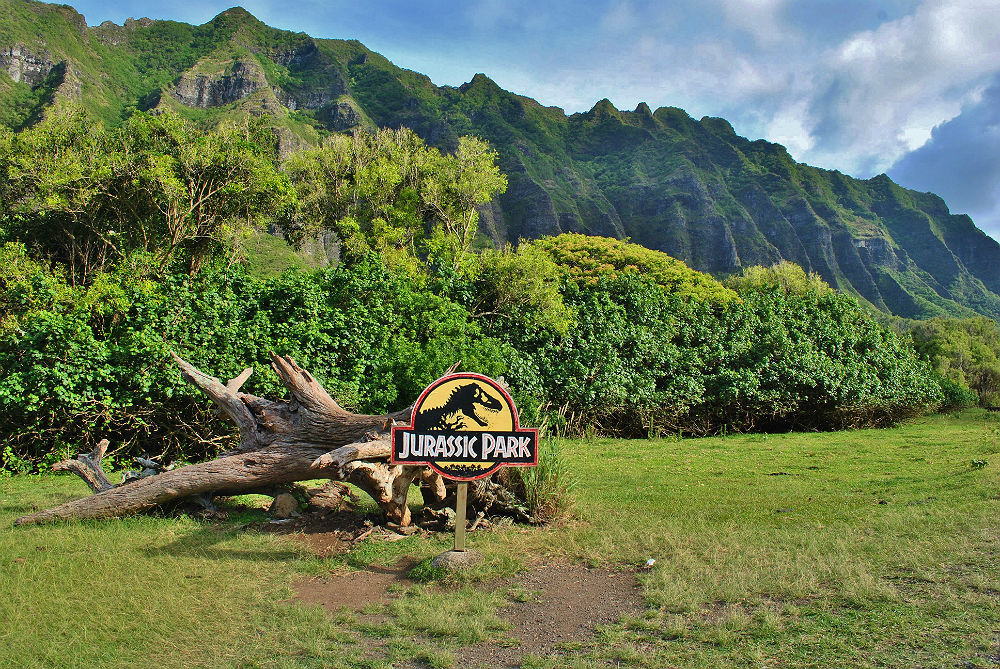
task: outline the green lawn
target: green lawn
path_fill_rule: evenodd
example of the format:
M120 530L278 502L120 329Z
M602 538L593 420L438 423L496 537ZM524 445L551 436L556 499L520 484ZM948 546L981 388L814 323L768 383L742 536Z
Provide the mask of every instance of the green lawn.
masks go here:
M149 518L12 528L16 516L87 492L81 483L69 477L42 476L0 480L0 644L0 667L284 667L389 666L416 657L431 666L452 667L456 649L472 641L504 633L494 610L504 600L478 584L512 573L537 557L607 565L638 565L655 557L655 568L640 575L649 609L644 614L609 628L558 661L530 657L527 666L778 667L994 667L1000 662L1000 532L996 520L1000 506L1000 416L972 410L959 416L932 416L892 430L651 441L576 440L559 443L577 481L573 519L553 527L471 534L470 544L487 554L487 566L455 583L426 582L406 590L390 605L337 616L284 602L296 577L375 562L390 565L405 556L422 562L448 547L449 538L362 544L353 554L325 560L311 557L280 538L239 529L253 515L244 513L220 525L186 518ZM428 575L425 561L415 571Z

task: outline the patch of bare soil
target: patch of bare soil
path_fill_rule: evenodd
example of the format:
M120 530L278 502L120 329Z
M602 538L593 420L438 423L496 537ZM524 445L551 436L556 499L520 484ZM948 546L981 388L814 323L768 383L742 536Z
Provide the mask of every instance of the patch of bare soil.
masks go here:
M358 513L346 510L327 513L318 513L308 512L298 517L278 522L265 522L255 525L259 531L284 535L307 547L312 553L320 557L327 557L344 552L353 544L369 536L373 524Z
M406 576L414 564L410 561L404 560L392 567L370 566L364 570L349 572L332 576L311 578L301 581L294 586L295 593L293 601L309 604L318 604L328 611L335 612L344 607L359 610L372 603L386 603L389 599L389 588L396 584L407 584L412 582Z
M510 593L511 602L498 613L512 626L503 637L469 646L458 653L458 667L518 668L526 655L546 656L559 653L561 644L588 642L598 626L618 622L623 616L643 611L642 595L633 571L616 571L564 564L542 564L510 580L493 586ZM320 605L333 613L344 607L359 610L369 604L389 602L391 586L410 584L409 574L413 561L403 560L391 567L370 566L363 570L306 579L296 584L293 601ZM316 555L329 555L349 550L352 545L370 537L387 541L405 538L400 532L377 526L352 511L308 513L281 524L262 523L260 529L285 535L308 546Z
M633 572L586 568L581 566L560 564L538 566L514 579L509 587L519 601L514 601L500 613L511 626L506 638L476 644L459 653L458 666L499 668L504 667L520 667L524 655L548 656L559 651L558 645L570 642L586 642L598 626L616 622L626 615L643 611L642 596Z

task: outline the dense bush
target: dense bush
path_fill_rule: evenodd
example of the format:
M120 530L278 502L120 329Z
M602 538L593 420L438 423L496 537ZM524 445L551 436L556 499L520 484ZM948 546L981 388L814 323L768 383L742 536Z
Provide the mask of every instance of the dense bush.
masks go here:
M576 433L592 430L631 436L665 433L705 434L727 430L822 429L887 424L947 402L960 401L961 389L942 385L906 339L877 324L852 298L825 291L743 286L739 299L720 305L665 291L662 285L631 272L601 276L593 283L563 279L557 312L573 314L571 321L526 316L533 309L554 308L546 283L508 289L524 298L507 302L469 280L449 283L455 299L436 293L426 279L391 271L375 257L353 265L258 279L236 268L206 270L196 277L170 275L155 283L124 267L115 274L101 274L89 287L76 287L28 258L22 246L6 245L0 283L0 432L5 438L5 469L27 467L106 436L129 452L202 459L231 442L231 428L210 415L205 398L183 381L168 357L171 349L212 374L230 378L249 365L258 371L244 386L251 393L274 396L284 392L268 368L268 351L291 355L351 409L372 413L403 407L452 362L462 359L464 368L492 375L505 375L514 389L525 422ZM500 317L484 318L462 302L468 291L489 296ZM489 277L507 266L493 257L481 269Z
M902 325L912 337L918 352L928 360L943 381L942 386L949 395L948 406L963 406L978 403L989 406L1000 404L1000 327L995 320L983 317L965 319L951 318L936 318L924 321L910 321Z
M284 392L268 365L268 351L291 355L353 409L372 413L403 406L450 364L460 358L470 368L499 376L512 355L507 345L484 336L462 307L415 287L411 279L391 274L378 262L259 280L237 270L202 272L196 279L169 277L161 282L129 282L128 273L106 276L86 289L71 286L27 260L18 279L6 279L0 287L0 302L6 309L0 334L0 432L5 440L5 469L26 466L105 437L132 453L203 458L229 443L231 428L211 416L204 396L183 381L168 356L171 349L212 374L231 378L250 365L257 371L244 387L250 392L272 396Z
M709 433L727 429L823 429L887 424L934 408L942 399L941 388L907 342L870 318L852 298L832 293L789 294L781 290L747 291L723 308L663 293L657 285L632 273L584 286L568 283L564 298L576 311L576 326L564 337L522 331L513 344L525 354L525 366L511 372L517 386L543 403L546 416L554 425L574 431L591 429L633 436L661 432Z
M831 292L808 291L800 295L779 290L742 291L743 303L731 305L723 315L722 325L715 332L714 356L709 358L709 372L707 412L712 422L737 429L822 429L886 425L936 407L942 399L940 387L906 340L878 324L851 297Z

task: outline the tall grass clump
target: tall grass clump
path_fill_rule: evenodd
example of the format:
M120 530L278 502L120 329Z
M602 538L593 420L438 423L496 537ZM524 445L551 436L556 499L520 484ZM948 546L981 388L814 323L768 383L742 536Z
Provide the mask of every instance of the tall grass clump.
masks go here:
M530 516L536 522L551 522L570 513L573 499L572 492L576 484L568 462L561 452L558 441L554 439L543 439L539 446L539 459L537 467L508 467L501 470L500 475L503 482L519 499L523 500Z

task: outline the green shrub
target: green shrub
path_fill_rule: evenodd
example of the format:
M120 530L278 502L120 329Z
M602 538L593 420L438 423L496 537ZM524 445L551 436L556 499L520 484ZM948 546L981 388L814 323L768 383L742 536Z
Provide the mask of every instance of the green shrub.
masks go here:
M929 361L939 376L955 384L958 388L974 392L980 404L991 406L1000 403L1000 325L994 320L982 317L968 319L948 318L936 318L925 321L911 321L905 325L913 339L917 351Z
M545 252L559 265L573 282L584 285L594 285L602 278L615 278L625 274L643 275L667 292L712 303L724 304L737 299L736 293L725 287L709 275L692 269L683 262L659 251L648 249L637 244L611 238L568 233L552 237L547 237L531 242L532 246Z
M936 407L942 399L941 388L907 341L877 323L849 297L830 292L797 294L778 289L762 292L748 291L722 308L664 293L656 283L627 273L583 286L571 281L564 286L564 300L575 312L575 326L564 336L532 330L506 331L524 357L510 371L512 385L541 404L540 418L557 431L576 433L591 431L636 436L679 432L702 434L724 430L825 429L888 424Z
M130 282L127 274L104 275L87 288L71 288L54 275L27 275L0 286L0 303L26 305L7 312L0 335L0 432L11 447L9 462L40 462L48 453L77 451L104 437L123 450L120 455L143 453L173 458L202 459L233 443L231 426L211 415L206 397L183 381L168 355L173 350L210 374L229 379L249 365L257 370L243 389L259 395L282 396L286 393L269 369L269 351L290 355L352 409L372 414L403 407L452 363L461 359L465 368L495 376L502 373L513 352L503 342L485 335L463 307L420 289L409 278L393 274L374 260L354 266L308 272L291 272L268 279L256 279L238 270L205 270L196 278L170 276L159 282Z
M456 359L465 369L508 379L525 424L542 425L559 434L598 432L634 436L738 430L828 429L888 424L948 402L949 407L968 400L961 384L943 375L935 377L909 341L875 322L852 298L821 290L790 291L769 285L741 285L742 297L722 304L677 292L632 271L598 273L593 281L556 280L550 263L535 251L495 252L459 271L449 265L431 276L391 270L377 257L358 258L351 265L258 278L237 267L208 266L197 277L168 275L153 281L142 269L146 256L134 256L112 273L97 273L87 286L71 286L63 276L33 261L21 245L7 244L0 253L0 430L5 442L2 469L23 469L88 447L102 437L111 440L120 457L143 453L173 459L202 459L233 443L233 427L210 413L208 400L183 380L168 355L172 350L210 374L229 379L250 365L258 371L244 386L247 392L278 398L286 393L269 369L269 352L292 356L350 409L371 414L403 407ZM539 276L518 278L516 269L524 259Z
M978 400L978 397L975 392L952 380L935 373L934 377L941 389L943 398L940 408L943 411L953 411L976 405Z
M807 273L802 267L795 263L783 260L769 267L757 266L746 267L739 276L731 277L724 282L726 286L740 293L753 292L764 292L774 289L779 289L786 293L802 295L812 292L822 294L835 292L818 274L811 272Z

